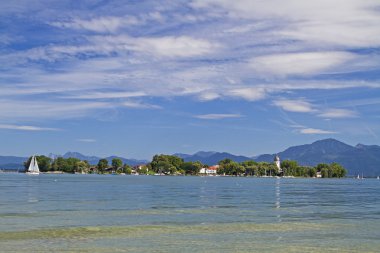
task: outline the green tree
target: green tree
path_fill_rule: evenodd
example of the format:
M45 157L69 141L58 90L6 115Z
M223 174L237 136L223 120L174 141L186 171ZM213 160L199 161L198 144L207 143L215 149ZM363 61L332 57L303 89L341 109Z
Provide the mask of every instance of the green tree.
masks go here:
M123 165L123 163L121 159L119 158L113 158L112 161L112 169L113 167L114 171L117 171L117 169L122 167Z
M200 170L203 166L199 161L195 162L185 162L181 164L181 170L183 170L185 174L196 175L198 174Z
M329 176L329 165L324 163L321 163L319 164L315 167L318 173L319 172L320 172L323 179L324 178L328 178Z
M225 159L219 162L219 167L220 165L218 172L222 174L230 175L234 175L236 176L241 175L245 173L245 169L244 166L230 159Z
M240 164L244 167L245 170L245 174L249 176L253 176L257 174L258 167L258 163L254 161L250 160L251 161L245 161Z
M333 163L329 166L331 171L331 176L334 177L340 178L345 176L347 172L345 168L339 164L335 163Z
M139 166L137 170L138 173L144 175L148 174L149 170L149 168L147 166L143 165L141 166Z
M63 157L59 157L55 159L52 165L52 169L55 171L65 171L67 168L68 167L66 159L63 158Z
M122 172L129 175L130 174L132 173L132 167L130 165L126 164L124 164L124 166L122 168Z
M68 173L74 173L77 169L78 171L78 167L77 165L81 160L77 158L69 157L71 158L67 158L66 161L67 167L63 170Z
M106 159L100 159L97 166L98 170L100 173L104 173L105 169L108 168L108 160Z
M183 163L183 159L180 158L176 156L169 155L165 155L161 154L162 155L155 155L152 160L152 162L147 166L151 168L152 168L153 171L157 173L171 174L175 174L181 167Z
M312 177L316 177L317 175L317 169L315 168L310 168L309 171L309 176Z
M83 173L87 173L90 171L88 171L90 167L90 166L87 161L79 161L78 163L77 161L75 168L75 172Z
M322 179L323 178L328 178L329 177L329 173L328 168L322 168L320 172L321 172Z
M268 176L270 173L271 168L271 164L266 162L259 162L258 165L257 172L257 176Z
M297 169L298 165L297 161L287 160L285 160L281 162L281 168L283 169L284 173L284 175L289 176L295 176Z

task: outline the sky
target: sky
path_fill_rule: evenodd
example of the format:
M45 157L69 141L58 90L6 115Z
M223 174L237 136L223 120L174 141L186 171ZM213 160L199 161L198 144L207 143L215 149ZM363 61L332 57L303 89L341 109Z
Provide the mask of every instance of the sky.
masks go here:
M380 2L376 0L321 0L315 1L293 0L191 0L131 1L111 0L15 0L0 2L0 155L62 154L71 151L100 156L117 155L130 158L149 159L155 154L192 153L202 150L223 151L248 156L279 152L290 146L310 143L319 139L334 138L350 144L380 144Z

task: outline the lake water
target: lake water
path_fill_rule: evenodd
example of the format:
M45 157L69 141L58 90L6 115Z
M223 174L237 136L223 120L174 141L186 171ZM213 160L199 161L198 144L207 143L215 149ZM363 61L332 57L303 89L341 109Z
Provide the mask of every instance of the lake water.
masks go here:
M203 177L189 177L86 175L52 175L44 174L37 176L2 173L0 177L0 252L7 252L269 252L380 252L380 181L375 179L356 180L352 179L318 179Z

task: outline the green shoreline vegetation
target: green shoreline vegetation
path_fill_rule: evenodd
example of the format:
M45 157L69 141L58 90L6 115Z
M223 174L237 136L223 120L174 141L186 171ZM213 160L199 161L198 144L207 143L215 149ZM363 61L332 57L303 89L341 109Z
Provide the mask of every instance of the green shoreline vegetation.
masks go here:
M118 158L112 159L112 163L109 165L107 159L100 159L97 165L90 165L87 161L74 158L67 158L59 157L54 160L45 156L36 156L39 167L41 172L52 173L68 173L91 174L127 174L150 175L206 175L199 172L203 168L209 168L209 166L205 165L198 161L194 162L186 162L181 158L171 155L162 155L155 155L150 163L133 167L127 164L123 164L122 160ZM312 178L316 177L329 178L341 178L346 176L347 171L344 167L337 163L327 164L321 163L314 167L304 166L299 165L296 161L287 160L281 161L281 167L282 171L281 173L275 163L261 162L256 162L251 160L238 163L230 159L224 159L219 162L216 171L217 175L230 176L251 176L262 177L275 176L298 177L308 177ZM31 160L31 156L24 164L26 170L29 166Z

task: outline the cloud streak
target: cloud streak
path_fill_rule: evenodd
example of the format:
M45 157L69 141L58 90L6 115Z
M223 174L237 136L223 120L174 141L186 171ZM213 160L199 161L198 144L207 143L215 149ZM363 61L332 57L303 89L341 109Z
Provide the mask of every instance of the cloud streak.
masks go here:
M324 130L320 129L312 128L305 128L301 129L298 129L299 133L304 134L311 134L309 135L316 134L335 134L338 132Z
M306 101L302 100L291 100L281 99L279 100L275 100L273 103L274 105L279 107L286 111L292 112L307 113L314 112L315 110L313 107L313 105Z
M54 128L50 128L34 126L26 125L20 125L4 124L0 124L0 129L16 130L21 131L59 131L62 129Z
M351 53L343 52L306 52L302 53L290 53L270 55L261 56L251 59L250 65L255 72L260 74L281 76L284 77L290 75L309 75L320 74L326 71L330 71L342 64L355 59L357 56Z
M76 139L76 141L81 142L88 143L92 143L96 142L96 139L84 138L86 139Z
M139 24L138 19L132 16L120 17L115 17L109 16L111 17L100 17L92 19L86 20L76 18L71 21L67 22L51 22L50 25L55 26L60 28L79 29L87 30L95 32L105 33L114 33L124 26L131 25L135 25Z
M218 120L225 119L236 118L240 118L244 116L240 114L204 114L202 115L195 115L194 118L202 119L207 120Z
M353 118L358 116L356 112L350 110L344 109L329 109L317 115L320 117L325 118Z

